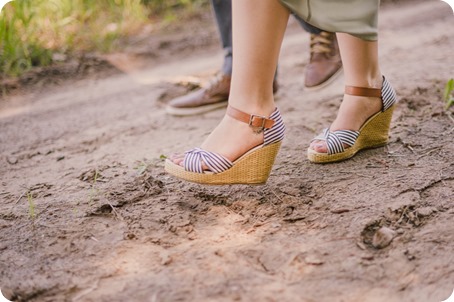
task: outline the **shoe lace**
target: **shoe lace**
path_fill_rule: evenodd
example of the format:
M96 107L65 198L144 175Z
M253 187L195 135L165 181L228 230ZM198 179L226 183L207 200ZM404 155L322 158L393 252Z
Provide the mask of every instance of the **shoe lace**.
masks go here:
M223 80L224 76L222 73L218 73L209 81L207 86L206 87L206 91L209 92L213 91L213 90L217 89L222 80Z
M330 54L331 52L331 47L334 35L334 34L322 31L320 34L311 34L310 50L311 56L312 56L316 54Z

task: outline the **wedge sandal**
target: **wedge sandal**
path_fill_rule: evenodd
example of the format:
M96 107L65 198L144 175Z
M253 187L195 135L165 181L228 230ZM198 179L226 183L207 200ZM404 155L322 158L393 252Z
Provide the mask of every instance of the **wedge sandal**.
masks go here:
M318 140L325 141L327 146L327 153L321 153L316 151L309 147L307 153L308 158L311 162L318 163L327 163L340 161L348 159L352 157L359 151L365 149L381 147L388 143L388 137L392 115L397 101L397 98L394 90L386 79L383 76L383 83L381 89L345 86L345 94L357 96L376 97L381 97L382 103L382 110L369 118L358 131L348 130L329 131L329 127L311 141Z
M228 106L226 114L237 120L248 124L252 130L258 133L263 132L264 139L264 143L250 150L233 162L218 153L212 152L197 148L185 152L183 166L177 165L172 160L167 159L165 163L165 171L174 176L191 182L214 185L241 184L263 184L267 181L284 136L285 126L282 120L279 110L276 108L274 112L268 117L251 114L246 113L230 106ZM210 170L205 170L201 167L204 163Z

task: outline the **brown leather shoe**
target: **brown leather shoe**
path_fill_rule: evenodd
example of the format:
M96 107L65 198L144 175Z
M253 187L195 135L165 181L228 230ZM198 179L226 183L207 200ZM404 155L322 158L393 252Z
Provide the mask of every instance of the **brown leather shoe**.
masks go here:
M183 116L200 114L220 108L226 107L228 103L229 92L230 90L231 76L222 74L219 74L209 83L207 87L199 89L186 95L174 99L169 102L166 108L166 113L173 115ZM277 80L275 80L273 84L273 93L277 92L278 88Z
M307 90L318 89L327 85L333 81L342 71L342 63L339 51L336 34L322 31L319 35L311 34L310 57L310 61L306 68L305 75L305 82L304 84Z
M231 78L229 75L219 74L209 83L207 87L199 89L186 95L174 99L169 102L166 108L167 113L174 115L192 115L199 114L220 108L227 106L227 102L229 94Z

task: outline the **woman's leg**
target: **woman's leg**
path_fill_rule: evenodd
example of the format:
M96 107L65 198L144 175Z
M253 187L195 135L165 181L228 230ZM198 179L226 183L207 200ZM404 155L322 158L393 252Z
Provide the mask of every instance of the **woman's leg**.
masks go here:
M270 114L274 109L274 101L272 89L272 85L282 41L288 20L289 12L278 0L233 0L232 4L233 8L233 69L232 88L230 94L229 104L246 112L257 114Z
M337 35L341 56L343 63L345 79L345 85L351 86L377 88L381 88L382 84L382 76L379 68L378 59L378 41L366 41L348 34L338 33ZM359 130L366 120L375 113L379 112L382 107L381 98L371 97L354 96L345 94L335 121L330 126L330 131L341 130ZM315 141L311 143L311 148L318 152L323 153L327 152L326 144L322 141Z
M277 64L280 48L290 12L276 0L232 0L233 16L233 67L232 80L229 101L229 105L250 114L269 116L275 108L272 86ZM259 134L254 133L249 125L225 115L221 122L208 137L201 146L202 149L218 153L233 161L255 146L263 143L263 133ZM179 156L172 159L176 164L182 164L183 157Z

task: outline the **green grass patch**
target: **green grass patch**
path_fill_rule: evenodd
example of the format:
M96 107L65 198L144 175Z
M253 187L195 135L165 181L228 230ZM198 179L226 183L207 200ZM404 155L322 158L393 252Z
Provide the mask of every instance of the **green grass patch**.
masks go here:
M52 63L54 54L70 54L74 52L84 52L93 51L108 52L118 47L117 42L123 37L136 34L147 25L158 20L177 20L173 16L174 8L193 9L209 1L205 0L102 0L15 0L5 5L0 15L0 77L17 76L35 66L45 66ZM162 16L155 19L154 16Z
M454 79L450 79L446 84L445 86L444 93L444 99L446 104L445 109L447 110L452 106L454 105L454 94L453 96L454 88Z
M36 215L35 204L31 192L27 192L27 197L29 208L28 207L29 213L29 217L33 220L35 219Z

